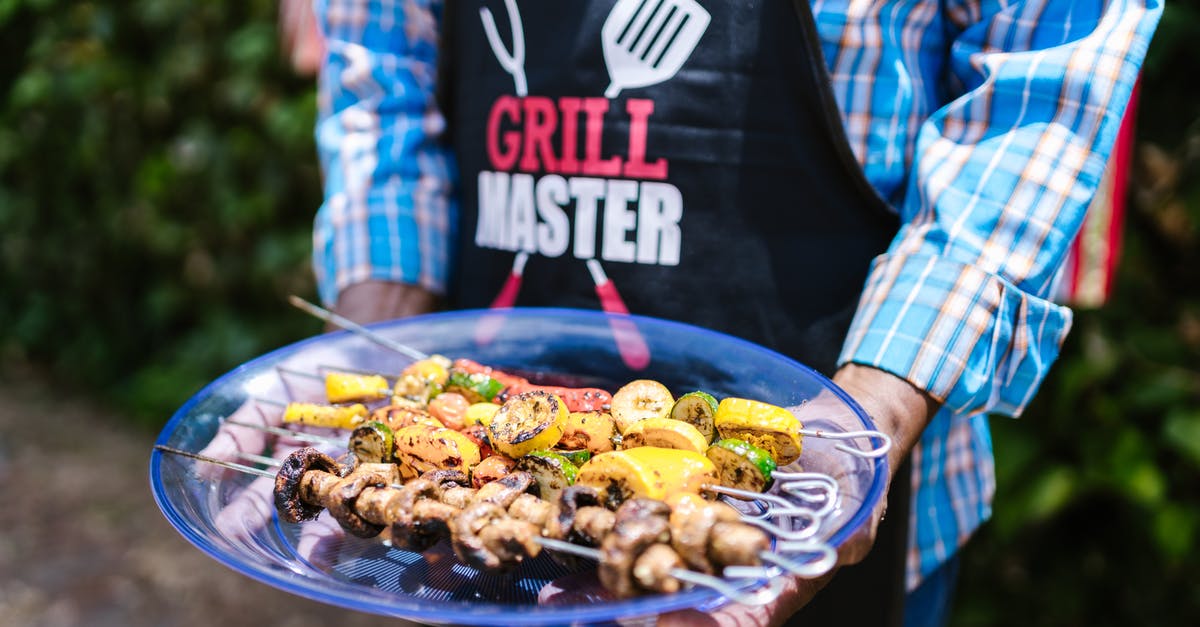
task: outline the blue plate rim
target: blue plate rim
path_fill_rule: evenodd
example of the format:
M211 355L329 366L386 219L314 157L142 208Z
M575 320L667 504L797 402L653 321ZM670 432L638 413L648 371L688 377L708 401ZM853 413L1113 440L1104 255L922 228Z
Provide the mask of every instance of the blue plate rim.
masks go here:
M296 577L241 559L217 546L196 530L165 495L161 471L163 452L153 448L150 459L149 477L155 502L168 520L191 544L234 571L296 595L353 610L409 619L449 623L471 621L475 624L508 625L514 613L520 613L525 624L536 625L605 621L623 617L643 616L690 608L712 608L724 603L725 598L714 590L696 589L678 593L607 602L594 609L576 605L522 606L518 609L501 604L451 602L439 603L437 609L430 609L419 601L407 602L400 596L391 597L388 602L380 601L350 585L341 586L343 595L330 594L327 589L337 582L302 579L297 584ZM828 378L804 364L764 346L721 332L677 321L635 314L614 314L602 311L548 307L517 307L505 309L468 309L431 313L362 325L374 331L419 324L431 319L448 320L500 313L532 317L538 316L589 319L625 318L651 325L676 327L701 336L710 335L770 356L805 373L819 382L852 409L865 429L875 429L872 419L853 398ZM353 335L351 331L337 330L297 341L277 348L237 366L200 389L177 410L160 431L156 444L167 444L171 436L196 405L209 397L229 379L279 357L301 351L307 346ZM880 458L875 465L870 488L856 512L829 540L836 549L867 520L884 491L887 474L887 458ZM741 587L750 590L755 584L748 582Z

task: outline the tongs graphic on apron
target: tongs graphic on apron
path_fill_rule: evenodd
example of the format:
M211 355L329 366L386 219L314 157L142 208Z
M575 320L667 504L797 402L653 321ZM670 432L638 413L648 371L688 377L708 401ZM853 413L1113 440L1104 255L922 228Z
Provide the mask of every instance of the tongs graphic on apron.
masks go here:
M596 259L588 259L586 264L595 285L595 290L599 298L602 310L606 313L622 361L631 369L637 371L646 368L651 358L649 347L633 319L629 317L630 313L613 282L609 279Z
M604 57L611 81L604 95L608 98L615 98L623 88L642 87L666 81L675 75L693 51L711 20L710 14L694 0L619 0L607 17L601 32Z
M500 65L513 76L515 93L521 98L528 94L527 80L524 68L525 54L525 45L522 22L515 0L504 0L509 19L512 33L513 49L511 55L505 46L499 34L494 17L489 9L485 7L480 7L480 16L488 42Z

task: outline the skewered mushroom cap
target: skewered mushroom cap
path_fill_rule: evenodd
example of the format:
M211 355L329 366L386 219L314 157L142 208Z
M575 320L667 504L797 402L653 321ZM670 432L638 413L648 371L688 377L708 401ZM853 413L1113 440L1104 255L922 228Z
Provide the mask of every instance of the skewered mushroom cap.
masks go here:
M274 495L276 509L282 521L296 523L314 520L323 509L320 505L308 503L301 499L300 491L301 481L308 470L319 470L342 477L342 469L332 457L312 447L304 447L293 452L283 461L276 475Z

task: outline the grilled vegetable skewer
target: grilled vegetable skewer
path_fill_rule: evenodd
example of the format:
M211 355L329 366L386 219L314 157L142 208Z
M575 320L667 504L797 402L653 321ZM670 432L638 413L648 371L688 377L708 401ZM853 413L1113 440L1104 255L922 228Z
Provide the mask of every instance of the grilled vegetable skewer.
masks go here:
M318 509L324 502L341 526L355 535L368 536L390 525L394 542L402 539L412 548L427 547L449 531L455 550L467 564L482 568L507 568L527 557L536 556L541 546L605 561L604 555L566 541L584 539L595 546L613 536L614 513L591 503L598 496L579 489L568 490L558 504L547 503L523 491L530 482L519 473L512 479L474 491L460 484L466 478L456 472L436 471L400 486L387 482L396 478L393 470L385 465L362 464L351 474L320 452L302 449L289 456L276 476L278 512L287 521L313 518L311 509L296 506L297 500ZM734 600L746 603L766 603L777 596L781 588L775 583L751 595L733 587L725 580L673 566L683 558L659 541L631 561L624 557L604 567L622 577L625 592L630 592L629 581L635 582L634 592L678 590L680 580L714 588ZM807 546L803 549L817 549L818 561L799 565L766 550L765 539L758 555L746 553L746 544L739 542L735 549L724 548L714 539L710 552L723 562L759 564L765 561L811 577L832 567L833 549L823 546ZM270 472L160 445L154 448L257 475L272 476ZM769 569L747 566L728 566L726 576L762 579L775 576ZM629 502L622 508L662 508L643 499ZM465 510L449 502L466 498ZM747 527L742 533L753 533L762 534Z

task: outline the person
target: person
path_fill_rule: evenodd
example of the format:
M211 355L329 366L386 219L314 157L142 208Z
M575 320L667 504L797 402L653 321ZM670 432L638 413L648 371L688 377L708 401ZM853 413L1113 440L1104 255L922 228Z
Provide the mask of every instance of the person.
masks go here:
M989 2L962 0L721 3L686 0L371 2L316 1L327 52L320 73L317 136L326 193L314 227L314 267L322 300L350 319L366 322L449 308L557 305L647 314L707 326L774 348L831 376L895 439L886 514L842 548L833 582L792 580L782 600L764 609L730 606L711 616L672 614L663 620L778 624L792 617L805 621L830 615L847 624L939 625L946 621L960 548L989 516L995 481L987 415L1020 416L1047 373L1071 324L1071 311L1051 301L1064 256L1098 184L1162 6L1155 0Z

